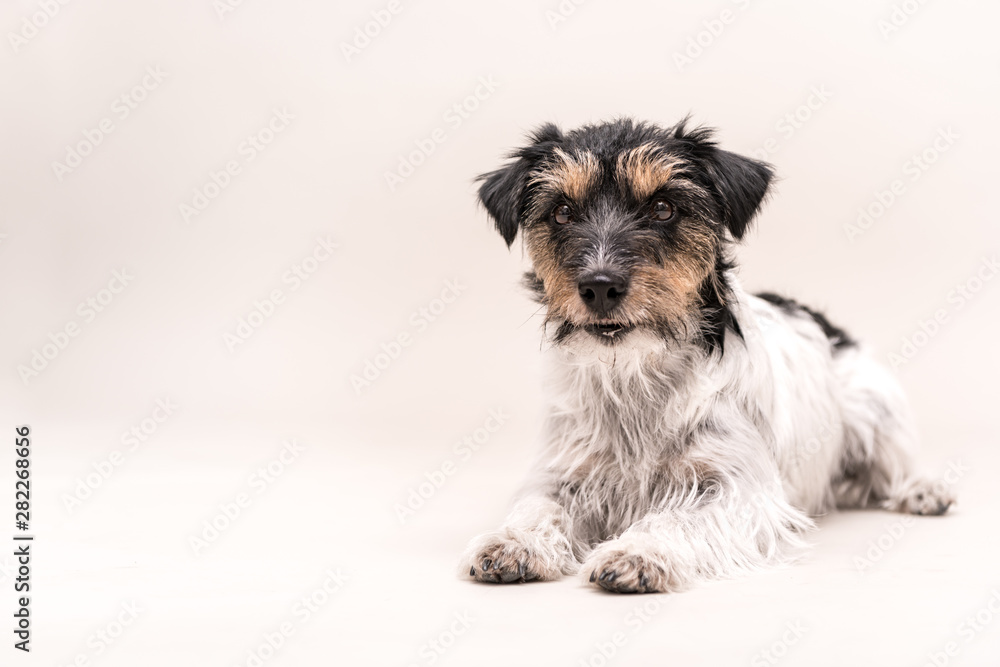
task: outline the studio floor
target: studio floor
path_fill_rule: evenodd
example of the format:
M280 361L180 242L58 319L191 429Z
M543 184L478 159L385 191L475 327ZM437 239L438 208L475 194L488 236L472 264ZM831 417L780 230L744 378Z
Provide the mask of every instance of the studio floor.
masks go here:
M180 414L164 421L133 450L122 454L106 472L108 425L88 424L65 429L35 428L35 464L49 489L37 506L33 652L36 664L69 665L568 665L939 665L994 666L1000 663L1000 569L997 565L1000 491L986 470L995 468L997 453L980 450L974 434L939 462L942 472L951 466L961 502L944 518L907 517L879 512L851 512L825 517L811 537L814 547L791 567L669 595L615 596L572 578L556 582L501 586L476 584L456 575L457 557L468 537L497 525L523 471L518 441L537 424L513 419L467 456L449 442L412 447L348 436L327 424L283 435L281 426L240 425L188 421ZM48 456L40 443L73 439L79 456ZM977 448L971 460L962 450Z

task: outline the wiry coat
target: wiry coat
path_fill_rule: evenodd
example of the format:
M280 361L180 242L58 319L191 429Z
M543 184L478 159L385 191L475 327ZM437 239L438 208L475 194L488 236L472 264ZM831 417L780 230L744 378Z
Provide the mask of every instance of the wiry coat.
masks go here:
M542 452L504 527L471 542L462 570L483 582L546 580L581 569L590 581L615 592L676 591L697 580L727 576L785 560L795 553L814 517L838 506L878 506L917 513L942 513L952 501L942 489L912 477L911 456L915 442L904 398L894 380L842 331L810 309L775 295L749 296L739 286L726 257L727 236L740 239L765 194L770 168L716 149L704 130L665 129L622 121L579 131L566 138L551 126L536 134L532 146L514 155L520 161L488 176L480 195L509 244L522 228L536 269L528 281L548 311L551 401ZM592 306L584 288L594 271L614 276L613 305ZM661 214L667 199L672 216L663 226L643 213L653 201ZM545 222L546 209L554 206L573 224ZM579 294L568 292L580 280Z

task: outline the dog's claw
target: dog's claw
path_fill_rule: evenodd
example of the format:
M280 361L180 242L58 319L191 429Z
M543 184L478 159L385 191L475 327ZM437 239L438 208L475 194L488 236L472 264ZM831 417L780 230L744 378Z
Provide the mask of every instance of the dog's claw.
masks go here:
M649 579L647 575L644 574L640 576L639 583L641 588L648 588L649 584Z
M525 567L524 563L519 562L518 565L518 577L522 579L524 578L525 572Z
M475 576L475 569L473 565L470 569L470 576Z
M491 566L492 562L490 558L485 558L482 562L482 569L484 572L489 570Z
M604 571L600 577L600 581L606 581L610 583L614 581L617 575L617 573L613 571Z
M592 583L596 581L596 571L592 571L591 575L590 576L589 581Z

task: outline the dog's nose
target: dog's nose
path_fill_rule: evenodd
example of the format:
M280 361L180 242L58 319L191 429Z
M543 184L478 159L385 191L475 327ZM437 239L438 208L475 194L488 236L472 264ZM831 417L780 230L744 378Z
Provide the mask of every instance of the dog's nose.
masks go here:
M579 294L586 305L595 313L600 316L606 315L619 305L625 295L627 288L627 281L621 276L605 272L598 272L584 276L578 283Z

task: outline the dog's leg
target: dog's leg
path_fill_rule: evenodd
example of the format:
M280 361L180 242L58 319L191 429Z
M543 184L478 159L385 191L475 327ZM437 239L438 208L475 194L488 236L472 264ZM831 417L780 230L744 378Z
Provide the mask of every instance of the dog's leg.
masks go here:
M682 590L695 581L721 578L786 561L803 545L802 534L814 526L807 516L787 503L775 470L770 482L762 482L765 476L744 468L708 476L693 488L680 490L617 537L598 546L585 561L580 572L593 584L614 592L670 592ZM761 461L748 458L742 462L753 468Z
M838 360L838 373L845 388L843 407L845 441L841 477L834 486L839 507L879 507L893 511L922 515L939 515L945 513L956 499L946 482L929 480L914 473L915 429L901 389L888 372L863 353L859 351L847 353Z
M561 575L575 573L577 564L572 553L570 535L571 527L569 515L563 507L546 494L539 493L527 496L517 502L500 530L481 535L470 543L461 562L461 572L482 582L501 583L558 579Z

